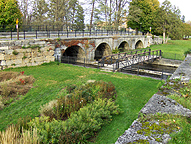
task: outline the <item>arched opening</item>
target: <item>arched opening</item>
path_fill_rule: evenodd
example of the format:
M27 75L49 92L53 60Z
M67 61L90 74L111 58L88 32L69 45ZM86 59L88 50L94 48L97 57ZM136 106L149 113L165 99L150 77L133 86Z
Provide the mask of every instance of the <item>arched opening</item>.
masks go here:
M125 41L121 43L118 48L120 51L120 52L124 52L129 50L129 44Z
M95 52L95 56L94 59L98 61L100 59L105 56L113 54L111 53L111 49L110 46L106 43L102 43L96 48Z
M70 62L68 63L70 63L78 61L80 61L78 62L82 61L85 56L85 53L83 49L79 46L70 46L72 47L68 47L66 50L62 50L62 62L68 61L72 61Z
M144 48L143 44L141 40L137 41L137 42L135 46L135 50L136 49Z

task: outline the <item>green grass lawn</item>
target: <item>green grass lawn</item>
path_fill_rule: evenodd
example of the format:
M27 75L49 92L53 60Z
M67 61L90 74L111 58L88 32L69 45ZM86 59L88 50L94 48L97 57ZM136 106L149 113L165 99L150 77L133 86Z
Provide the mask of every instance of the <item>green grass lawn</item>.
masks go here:
M191 39L187 40L169 40L167 44L152 45L150 48L152 49L150 50L157 50L161 49L163 53L163 57L166 58L171 59L184 60L185 56L184 58L184 52L188 50L191 50Z
M111 81L115 85L117 93L117 98L116 102L120 107L122 109L123 113L112 118L112 122L103 127L101 131L97 135L97 137L93 139L95 144L110 144L115 142L119 136L123 134L125 130L127 130L132 123L137 117L140 110L146 104L153 94L157 92L157 85L159 82L159 80L154 80L154 79L128 75L120 73L110 73L101 71L98 69L85 68L81 67L64 64L57 65L56 63L50 63L52 64L31 67L27 67L11 69L5 71L15 71L19 72L24 71L24 74L28 75L32 75L36 80L34 84L32 89L24 96L19 100L4 109L0 111L0 130L4 129L9 125L13 123L15 124L20 117L30 116L33 118L40 115L39 110L40 106L58 97L61 90L67 86L74 84L78 84L79 85L84 83L88 80L102 80L107 82Z

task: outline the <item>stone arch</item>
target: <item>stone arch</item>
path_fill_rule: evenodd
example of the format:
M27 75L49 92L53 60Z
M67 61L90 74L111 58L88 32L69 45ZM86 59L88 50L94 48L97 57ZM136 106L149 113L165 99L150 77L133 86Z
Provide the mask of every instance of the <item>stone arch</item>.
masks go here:
M66 49L67 50L62 49L62 56L64 57L68 57L68 56L73 58L82 59L80 58L85 58L85 52L80 46L76 45L72 46L71 46Z
M130 48L128 42L124 41L122 41L118 47L118 50L119 48L120 52L124 52L129 50Z
M95 50L95 54L94 59L97 60L98 60L105 56L113 54L112 53L111 48L108 44L104 42L104 43L99 44Z
M135 45L135 49L144 48L143 42L140 40L138 40Z

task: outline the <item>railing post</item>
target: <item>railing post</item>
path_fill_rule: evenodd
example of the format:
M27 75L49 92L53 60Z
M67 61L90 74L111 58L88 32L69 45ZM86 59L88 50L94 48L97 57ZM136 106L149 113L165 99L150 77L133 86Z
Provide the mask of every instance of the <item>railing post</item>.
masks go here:
M25 38L25 30L23 30L24 36L24 40Z
M85 57L84 59L84 68L85 66Z
M161 80L163 79L163 70L162 68Z
M11 30L11 41L12 39L12 28Z
M37 38L37 29L36 31L36 40Z
M137 75L139 75L139 64L138 67Z

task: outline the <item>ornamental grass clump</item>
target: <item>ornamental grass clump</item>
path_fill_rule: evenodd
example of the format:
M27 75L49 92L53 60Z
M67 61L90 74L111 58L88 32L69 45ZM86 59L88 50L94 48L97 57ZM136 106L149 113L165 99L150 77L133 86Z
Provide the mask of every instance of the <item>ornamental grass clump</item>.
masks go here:
M28 130L26 130L22 129L20 133L20 130L14 125L9 126L5 131L0 132L0 143L5 144L39 144L39 140L37 139L39 139L37 135L37 129L35 128Z

